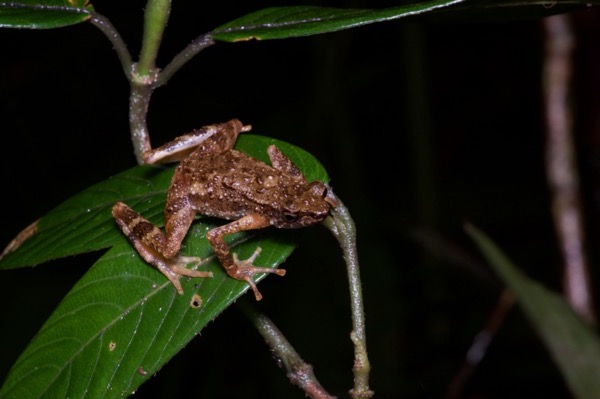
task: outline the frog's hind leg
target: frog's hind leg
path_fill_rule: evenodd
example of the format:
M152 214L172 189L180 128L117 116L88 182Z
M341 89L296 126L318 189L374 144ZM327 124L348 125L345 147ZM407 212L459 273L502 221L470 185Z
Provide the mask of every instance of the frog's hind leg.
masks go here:
M224 236L230 234L237 232L263 228L270 225L269 220L264 216L257 214L248 214L242 218L225 225L212 229L207 232L207 238L213 247L215 253L229 276L238 280L246 281L254 293L256 300L261 300L262 296L257 288L253 278L254 274L269 273L273 273L281 276L285 275L285 270L259 267L255 267L253 263L262 250L259 246L249 258L243 261L238 260L237 254L231 255L229 248L224 240Z
M113 206L112 213L120 228L144 260L159 270L173 285L179 294L183 294L183 289L179 280L181 276L192 277L212 277L212 272L190 270L185 266L191 263L198 265L202 260L197 257L193 257L175 256L169 259L163 255L167 241L166 237L159 228L154 225L123 203L119 202Z

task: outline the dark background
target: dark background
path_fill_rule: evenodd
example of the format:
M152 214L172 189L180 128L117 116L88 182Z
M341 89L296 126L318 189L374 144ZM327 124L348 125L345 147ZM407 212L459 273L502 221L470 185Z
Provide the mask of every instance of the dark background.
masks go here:
M380 398L410 397L419 398L443 397L462 363L467 348L493 308L502 287L490 271L477 263L478 253L462 231L462 223L469 220L491 235L518 265L551 288L560 289L560 261L552 225L544 171L544 138L541 76L544 38L540 19L477 23L430 21L419 25L388 22L332 34L286 40L220 43L200 53L153 96L148 117L154 146L194 128L236 117L254 126L254 132L286 140L313 153L328 169L333 187L349 208L356 221L364 287L373 386ZM128 84L108 40L90 24L45 31L0 29L0 115L2 122L0 169L3 211L0 243L8 243L21 229L81 189L135 165L128 129ZM289 272L285 279L268 279L260 285L266 299L256 306L274 319L330 392L343 398L352 385L350 323L345 269L337 243L321 226L307 229L300 246L285 265ZM276 366L258 334L234 306L223 314L135 395L139 397L193 395L197 397L304 397ZM519 310L513 309L465 391L468 398L569 398L560 375ZM55 306L100 254L90 254L26 269L3 271L0 280L0 381ZM576 127L592 263L598 259L593 247L598 237L598 107L599 69L598 10L590 9L574 13L579 41L576 57ZM175 1L158 62L160 67L197 36L241 15L274 4L238 1L220 7ZM97 1L96 10L111 19L135 55L139 52L144 1ZM457 264L445 255L435 256L416 237L439 237L465 254ZM374 8L394 5L381 1L368 4Z

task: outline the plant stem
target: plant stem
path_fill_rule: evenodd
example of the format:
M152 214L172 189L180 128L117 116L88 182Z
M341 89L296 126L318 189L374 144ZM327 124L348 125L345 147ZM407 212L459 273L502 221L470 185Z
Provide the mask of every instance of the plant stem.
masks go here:
M494 308L486 321L484 326L475 337L471 345L468 350L462 366L451 382L447 390L446 399L456 399L465 397L465 390L468 383L475 373L477 368L485 356L491 343L504 323L507 316L516 303L517 299L513 292L509 289L505 288L501 293Z
M566 299L577 313L590 323L595 323L595 318L585 246L582 203L579 193L579 182L572 125L572 114L569 102L572 67L572 59L575 41L568 15L557 15L543 19L546 33L546 57L544 67L544 83L547 129L546 156L546 172L551 191L554 223L563 256L564 266L563 284Z
M119 33L107 18L95 12L92 12L90 22L95 26L100 29L111 42L121 63L124 72L128 80L131 80L132 74L132 69L133 61L125 43Z
M169 15L171 6L171 0L148 0L144 16L144 28L142 44L139 61L136 68L136 72L140 78L150 78L154 83L155 67L155 62Z
M156 66L156 59L171 8L171 0L148 0L144 17L144 29L140 57L130 78L130 130L136 159L139 164L143 164L143 153L152 149L147 124L147 113L150 100L158 74Z
M253 307L244 302L240 302L241 308L245 314L249 317L274 354L287 371L287 375L291 382L301 388L310 398L317 399L334 399L320 384L313 373L312 366L303 360L273 322L266 316L257 312Z
M215 43L210 34L205 34L200 36L193 41L180 52L173 59L164 69L160 71L155 87L163 86L173 75L177 71L194 56L201 51Z
M341 245L346 263L350 290L352 323L353 327L350 336L355 348L355 357L353 369L354 375L354 387L350 392L352 397L356 399L365 399L373 397L373 392L369 388L369 381L370 365L367 354L365 322L360 274L356 244L356 231L354 223L347 208L334 194L330 193L339 204L332 210L331 214L323 223L332 233Z
M121 36L108 19L97 13L92 11L90 22L101 30L111 42L120 60L125 74L130 83L129 123L134 152L138 164L143 164L143 153L152 149L147 124L147 114L150 101L154 89L165 84L180 68L199 52L214 43L210 34L201 35L175 56L161 74L156 66L156 59L171 8L171 0L148 0L144 17L144 30L139 62L134 64L131 56Z
M129 121L131 137L134 149L134 153L138 164L144 164L143 156L144 152L152 149L147 124L147 113L150 100L153 90L153 86L133 80L130 83Z
M152 86L153 80L147 76L141 80L127 47L120 34L107 18L95 12L92 12L90 22L95 26L100 29L111 42L121 63L124 72L130 84L130 98L129 115L130 131L136 159L139 165L143 163L142 154L151 148L149 136L146 122L148 106L153 89ZM149 29L145 28L144 34L149 34ZM142 50L142 54L148 54L148 50ZM145 43L150 41L145 39Z
M156 59L171 8L171 0L148 0L144 17L144 30L139 62L135 66L130 78L130 129L136 159L139 164L143 164L143 153L151 149L151 144L147 124L147 115L150 99L153 92L158 75L158 71L156 67Z

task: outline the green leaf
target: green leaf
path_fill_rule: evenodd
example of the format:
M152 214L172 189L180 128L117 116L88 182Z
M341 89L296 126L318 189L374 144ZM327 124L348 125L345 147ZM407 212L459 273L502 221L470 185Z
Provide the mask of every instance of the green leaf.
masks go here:
M122 199L135 208L152 221L160 224L159 217L161 205L164 206L165 195L173 172L173 168L138 166L92 186L67 200L37 221L37 232L14 251L7 254L0 261L0 269L8 269L27 266L33 266L49 260L106 248L116 244L120 238L120 233L111 215L111 209L114 203ZM140 201L146 204L143 208L139 206Z
M247 283L228 278L217 260L210 257L211 250L204 237L206 230L212 226L200 223L194 226L185 243L184 253L193 253L209 260L200 268L213 271L214 278L182 280L184 295L177 295L173 287L161 274L132 254L130 245L125 240L108 251L82 278L67 295L16 362L0 390L0 397L20 399L48 397L97 398L119 398L129 395L154 374L195 336L201 329L248 289ZM265 267L273 267L281 263L294 250L293 237L288 230L282 235L271 232L258 240L244 241L240 234L229 241L242 260L251 255L257 245L263 249L255 264Z
M36 265L49 260L107 248L121 241L122 235L111 215L111 209L115 202L123 201L154 223L161 227L164 223L162 216L166 194L174 168L169 168L150 166L138 166L91 187L72 197L41 218L37 223L37 231L14 251L6 254L0 261L0 270ZM236 148L264 162L268 162L266 151L267 145L276 144L301 169L308 180L329 181L324 169L312 155L287 143L266 137L244 134L237 139Z
M498 0L475 1L459 0L431 0L429 1L407 4L395 7L377 10L373 9L349 9L308 6L273 7L254 12L232 21L213 30L211 34L215 40L231 42L254 39L263 40L296 37L327 33L374 23L410 17L427 17L434 16L443 17L445 21L449 19L474 20L479 21L482 16L514 17L515 14L521 17L549 15L583 7L591 2L569 0L552 2L550 7L548 1ZM593 0L592 3L598 4L598 0Z
M576 315L562 297L523 275L488 237L473 226L469 225L465 228L489 262L501 278L516 295L523 310L541 337L575 397L579 399L591 399L600 398L600 340L596 333Z
M61 27L76 24L90 19L93 7L88 0L18 0L20 1L0 2L0 27L21 28L44 29Z
M235 41L255 39L263 40L268 39L281 39L291 37L305 36L330 32L346 29L372 23L386 21L423 13L462 2L466 0L434 0L416 4L411 4L380 10L354 9L346 9L310 6L295 6L267 8L247 15L219 27L212 32L212 37L217 40L226 41Z
M111 220L109 209L116 200L123 200L155 222L161 221L165 194L172 170L146 167L138 167L97 185L75 196L44 217L54 233L62 236L50 244L43 243L43 229L14 252L13 257L28 257L22 248L31 243L43 246L45 251L53 252L55 247L64 247L61 253L82 251L72 230L80 231L79 237L88 243L95 234L99 243L115 245L100 258L67 295L13 366L0 391L1 398L75 397L80 398L114 398L127 396L155 373L196 335L200 330L248 289L247 284L228 277L216 259L204 234L215 225L214 220L202 219L196 221L183 243L182 254L198 256L205 260L199 269L213 271L214 278L181 279L184 294L179 296L165 277L142 260ZM275 267L284 261L295 246L297 231L266 229L258 233L238 233L226 237L228 244L241 259L249 258L258 245L263 251L254 263L263 267ZM266 160L266 147L274 143L301 168L309 180L328 180L324 169L310 154L288 144L265 137L244 135L238 139L238 148L262 160ZM93 233L101 225L101 234ZM68 228L75 221L76 229Z

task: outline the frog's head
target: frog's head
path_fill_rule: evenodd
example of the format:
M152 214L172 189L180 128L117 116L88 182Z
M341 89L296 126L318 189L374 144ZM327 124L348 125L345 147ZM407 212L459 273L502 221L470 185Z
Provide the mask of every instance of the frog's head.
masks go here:
M312 225L316 223L320 222L326 218L331 208L337 205L335 198L327 186L323 182L315 181L307 185L306 189L294 196L286 205L274 225L280 228L298 228Z

